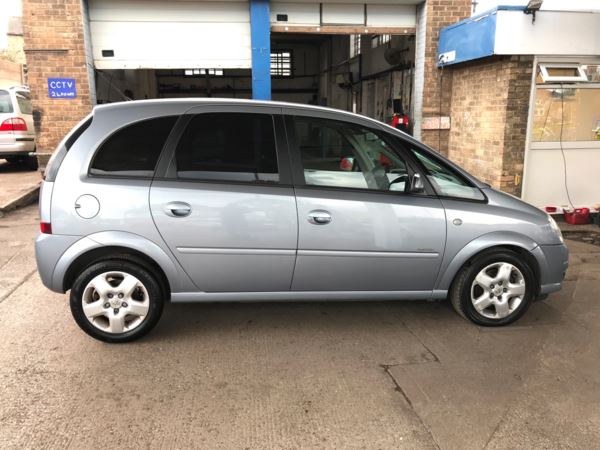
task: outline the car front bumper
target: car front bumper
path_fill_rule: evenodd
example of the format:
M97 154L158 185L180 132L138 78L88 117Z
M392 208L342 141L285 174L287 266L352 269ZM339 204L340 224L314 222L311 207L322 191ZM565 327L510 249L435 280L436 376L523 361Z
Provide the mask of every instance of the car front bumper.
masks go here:
M563 243L558 245L541 245L535 249L536 257L540 267L540 283L539 296L546 296L551 293L559 291L562 287L563 282L569 265L569 252L567 247Z

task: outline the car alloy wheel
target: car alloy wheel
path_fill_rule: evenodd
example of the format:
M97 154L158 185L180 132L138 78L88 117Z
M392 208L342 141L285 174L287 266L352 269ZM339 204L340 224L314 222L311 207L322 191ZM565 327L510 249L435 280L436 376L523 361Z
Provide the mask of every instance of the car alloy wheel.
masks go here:
M133 275L118 271L111 271L97 275L85 287L82 298L82 306L84 314L93 326L105 332L112 333L121 333L131 331L140 326L148 314L150 303L148 291L141 281Z
M92 264L81 272L76 278L71 289L70 302L71 311L75 320L82 330L91 336L102 341L115 343L132 341L143 336L155 326L161 316L165 299L169 294L156 280L160 278L155 271L144 262L130 255L116 255L110 260L100 261Z
M484 251L465 264L458 273L450 289L449 296L452 305L458 314L478 325L485 326L501 326L510 324L519 319L529 307L535 295L536 289L536 280L534 272L529 263L526 256L504 248L498 248Z
M526 290L525 278L519 269L515 266L507 262L497 262L484 267L475 277L471 286L471 301L476 311L483 316L490 319L501 319L506 317L515 312L518 308L523 300Z

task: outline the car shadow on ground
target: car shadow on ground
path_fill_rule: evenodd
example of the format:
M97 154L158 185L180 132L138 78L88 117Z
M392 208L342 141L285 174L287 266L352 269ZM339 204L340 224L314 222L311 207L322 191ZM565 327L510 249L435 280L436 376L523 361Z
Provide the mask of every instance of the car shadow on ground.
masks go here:
M5 173L28 172L33 172L37 171L29 167L24 163L19 163L9 162L0 158L0 174Z
M560 311L552 307L552 302L534 302L523 318L511 326L486 328L477 326L459 317L453 310L447 301L420 301L410 301L294 302L266 302L262 303L248 302L176 304L166 304L162 318L156 328L142 341L159 341L165 339L181 340L217 333L239 330L248 330L253 327L280 329L294 329L301 333L340 331L358 328L376 333L381 326L392 326L407 327L411 329L427 329L429 334L436 334L436 328L463 330L469 334L473 332L502 332L501 330L529 328L539 324L546 325L558 323L561 319Z

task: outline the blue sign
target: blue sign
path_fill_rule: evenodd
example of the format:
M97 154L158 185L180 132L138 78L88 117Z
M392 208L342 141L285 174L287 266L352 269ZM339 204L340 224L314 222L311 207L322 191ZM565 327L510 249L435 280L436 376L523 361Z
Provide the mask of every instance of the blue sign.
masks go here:
M48 78L48 96L51 98L64 98L69 99L76 98L76 88L75 79L69 78Z

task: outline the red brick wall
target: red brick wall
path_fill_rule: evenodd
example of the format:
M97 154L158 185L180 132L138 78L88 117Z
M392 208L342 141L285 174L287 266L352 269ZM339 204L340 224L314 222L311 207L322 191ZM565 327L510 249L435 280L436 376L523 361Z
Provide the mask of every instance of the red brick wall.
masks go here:
M58 143L73 126L91 111L92 105L86 64L81 0L23 0L23 18L24 44L28 67L28 82L31 90L38 134L37 152L51 153ZM77 99L48 99L47 77L57 77L72 78L76 79ZM40 157L40 162L44 165L49 157Z
M489 58L453 66L453 85L451 101L451 123L448 156L454 161L479 178L493 186L520 196L531 84L532 68L532 57L506 57Z
M465 18L471 16L472 0L426 0L426 25L424 83L423 95L422 118L445 116L449 116L452 86L452 71L447 69L441 70L437 68L437 52L440 29ZM449 130L439 130L422 130L421 137L422 141L446 155L448 151ZM440 81L442 86L440 91Z

